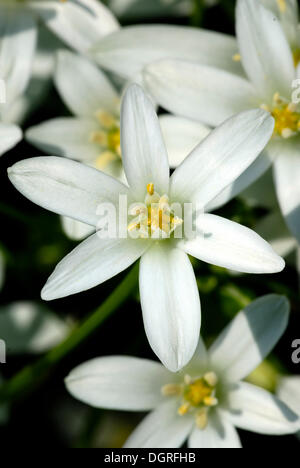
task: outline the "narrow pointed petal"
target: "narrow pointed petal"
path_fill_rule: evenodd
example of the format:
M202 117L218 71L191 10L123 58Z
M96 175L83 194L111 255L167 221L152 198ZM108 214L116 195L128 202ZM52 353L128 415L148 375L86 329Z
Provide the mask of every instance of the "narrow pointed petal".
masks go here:
M171 178L171 195L176 200L189 201L198 205L198 209L203 208L233 182L254 162L266 145L273 132L274 120L268 113L260 109L256 109L243 112L229 119L210 133L206 139L191 153L175 171Z
M80 117L93 118L100 110L116 114L119 106L119 97L116 91L105 74L90 61L85 57L73 53L68 51L60 51L57 56L57 61L55 75L55 83L62 98L71 112Z
M226 418L233 423L236 427L261 434L278 435L288 434L297 432L300 428L300 418L294 413L282 402L275 396L263 389L241 381L230 393L228 397L228 402L230 410L226 412Z
M235 449L242 448L239 436L236 430L232 424L224 418L220 418L218 414L210 415L209 420L208 426L203 430L198 429L200 428L195 427L192 433L189 438L188 444L189 448L202 448L206 449L221 448L225 449L233 448Z
M64 117L66 118L55 118L32 127L27 130L26 135L26 139L38 148L45 152L67 157L90 164L94 162L101 153L101 148L98 144L91 142L91 137L95 131L99 131L99 124L93 119Z
M196 281L192 266L186 253L165 245L161 242L154 246L142 257L140 267L140 291L145 329L151 347L165 366L170 370L174 372L178 371L188 363L194 354L198 341L200 330L201 313L199 295Z
M144 25L126 27L104 38L92 47L91 53L94 58L101 66L122 76L127 79L134 79L141 73L144 66L164 58L171 58L189 60L241 74L242 70L240 64L231 59L239 51L236 41L233 37L214 32L188 27L165 25Z
M116 19L107 7L97 0L81 0L77 1L57 2L50 1L36 2L31 0L30 6L44 21L49 29L72 48L80 52L86 52L93 44L104 36L118 29L119 25Z
M0 123L0 156L14 147L16 144L22 140L22 131L18 126L10 124Z
M175 114L201 122L208 125L215 126L237 113L250 108L258 107L257 93L249 81L232 73L219 69L192 62L169 59L149 64L144 70L143 75L146 86L159 104L167 110Z
M116 180L100 171L65 158L53 157L38 157L21 161L16 164L8 170L9 179L17 189L26 197L33 202L49 210L61 215L67 216L95 227L100 219L96 212L101 203L111 203L117 208L120 194L128 195L128 188Z
M285 297L276 295L267 295L253 302L238 314L213 344L209 350L209 356L211 364L218 367L228 381L237 381L242 379L249 375L264 359L274 347L283 334L287 326L289 314L289 303Z
M169 166L167 152L164 144L158 119L152 103L141 88L137 85L131 85L127 91L123 100L121 122L121 138L122 156L124 168L128 182L138 201L143 201L145 197L146 193L147 184L154 183L155 189L158 193L163 194L168 193L169 183Z
M137 411L146 411L155 408L158 404L162 403L164 398L162 394L161 389L164 385L168 384L172 378L172 374L165 369L161 364L153 361L124 356L111 356L105 357L97 358L84 363L73 369L65 381L66 386L69 392L76 398L81 401L94 407L101 408Z
M181 163L202 140L210 133L211 129L199 123L192 120L167 114L160 116L159 120L169 159L170 167L175 168L181 164Z
M160 405L142 421L131 435L125 444L123 448L178 448L182 446L192 429L194 422L194 418L190 415L181 416L177 415L178 403L177 399L168 399L167 401Z
M92 288L102 283L115 276L126 269L139 259L149 246L148 242L144 241L137 242L130 239L100 239L96 233L84 241L78 246L59 263L45 285L42 291L42 298L48 301L78 293Z
M274 93L278 92L287 98L290 98L291 90L291 84L295 76L295 72L292 54L290 47L280 23L277 17L270 11L265 8L258 2L251 0L238 0L236 16L236 24L237 36L243 65L249 77L262 97L267 97L271 100Z
M275 181L276 190L279 203L287 224L292 233L300 243L300 186L299 182L300 178L300 159L299 155L300 145L300 138L298 137L287 141L281 142L280 149L281 150L280 155L276 160L274 167Z
M285 264L282 258L275 253L269 244L253 231L241 225L226 219L210 214L198 215L197 222L197 233L195 237L187 240L180 241L179 248L183 249L188 254L208 263L239 272L260 274L281 272L284 268Z

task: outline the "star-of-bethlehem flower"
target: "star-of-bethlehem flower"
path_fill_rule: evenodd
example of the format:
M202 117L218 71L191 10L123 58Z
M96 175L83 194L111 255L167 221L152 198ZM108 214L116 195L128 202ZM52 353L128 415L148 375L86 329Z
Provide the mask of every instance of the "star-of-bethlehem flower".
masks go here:
M29 129L26 134L27 139L33 144L45 151L56 155L69 157L101 170L123 181L125 177L122 164L120 138L120 112L121 96L104 73L86 58L68 51L60 51L57 56L54 80L58 91L66 105L75 117L56 118ZM163 114L159 119L168 152L170 167L176 167L182 160L208 133L202 125L183 118ZM93 232L94 228L85 224L63 217L63 225L67 234L74 239L82 239Z
M269 111L275 119L275 127L273 136L267 148L256 162L228 192L229 198L250 184L259 177L273 164L276 190L281 210L293 235L300 241L300 106L298 102L299 92L293 88L299 75L300 46L297 2L292 0L282 0L278 2L278 14L280 19L270 10L266 8L257 0L238 0L236 15L236 27L239 51L233 58L241 61L244 72L242 76L216 68L189 62L166 60L149 66L145 74L146 82L157 101L167 109L179 115L195 119L210 125L215 126L237 112L254 107L260 107ZM273 7L277 5L274 0Z
M269 295L255 301L239 313L207 351L201 337L195 354L189 365L177 374L171 373L160 364L153 361L122 356L96 358L75 368L66 379L66 387L74 397L95 407L131 411L152 411L136 429L126 442L125 448L171 448L180 447L187 438L190 448L241 448L241 443L235 427L263 434L278 435L296 432L300 427L300 418L275 396L261 388L242 381L256 368L273 348L285 330L288 321L289 309L288 301L283 296Z
M247 111L230 119L210 134L184 161L170 177L168 158L162 137L158 119L151 101L138 85L131 85L124 96L121 113L121 144L123 164L128 186L100 171L66 158L50 157L33 158L19 162L9 169L10 180L23 195L43 207L62 215L70 217L95 227L99 224L98 208L102 203L111 203L118 209L120 195L127 196L130 207L128 224L120 223L125 236L118 235L114 238L102 238L96 233L83 242L58 265L41 293L44 300L51 300L84 291L106 281L127 268L140 258L140 293L145 329L153 350L170 370L175 371L183 367L191 358L197 345L200 326L200 302L195 276L187 254L206 262L239 271L251 273L269 273L282 271L284 262L265 241L252 231L238 224L210 214L203 214L203 208L252 163L268 141L273 132L274 120L268 113L260 109ZM182 229L186 218L179 219L170 209L174 203L180 206L190 202L195 207L197 232L195 236L178 238L175 234L176 229ZM135 220L139 213L140 221Z

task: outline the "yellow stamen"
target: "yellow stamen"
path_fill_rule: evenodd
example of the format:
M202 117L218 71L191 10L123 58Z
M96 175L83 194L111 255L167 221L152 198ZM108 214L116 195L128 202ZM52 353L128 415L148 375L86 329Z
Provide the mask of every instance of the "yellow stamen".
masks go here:
M179 407L178 412L179 415L182 416L188 413L188 412L190 408L190 404L187 402L183 404Z
M206 408L203 408L199 410L196 415L196 423L197 427L201 430L203 430L207 427L208 421L208 416Z
M241 55L238 53L237 53L232 56L232 60L235 62L240 62L241 60Z
M218 383L218 379L217 375L213 372L209 372L204 375L204 379L211 387L215 387L217 384Z
M297 67L299 65L300 61L300 47L299 49L295 49L293 52L293 59L295 67Z
M286 0L277 0L278 7L281 13L285 13L287 5L286 4Z
M213 392L213 388L208 384L206 382L203 377L194 381L187 386L184 392L184 398L193 406L198 406L202 403L203 403L205 398L207 397L211 397L211 396Z
M171 396L180 395L182 391L182 386L178 384L166 384L168 385L164 385L161 390L163 396Z
M111 113L104 111L98 111L96 114L97 119L104 128L109 130L115 127L116 123L116 119Z
M147 193L152 196L154 193L154 183L149 183L147 186Z
M205 405L205 406L212 407L217 406L218 404L218 399L214 397L210 396L206 397L205 397L203 401Z
M271 113L275 120L274 135L280 136L283 138L289 138L297 134L300 130L300 113L296 104L292 103L281 97L278 92L273 95L273 103L272 107L267 106L263 104L260 106Z
M104 169L108 166L107 165L116 160L116 155L113 153L109 151L104 151L106 152L101 153L99 157L96 160L93 166L100 170Z

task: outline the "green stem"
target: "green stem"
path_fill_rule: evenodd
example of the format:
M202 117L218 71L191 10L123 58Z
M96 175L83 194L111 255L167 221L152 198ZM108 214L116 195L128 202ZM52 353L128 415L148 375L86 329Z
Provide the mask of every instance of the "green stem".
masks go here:
M204 13L204 1L202 0L194 0L193 5L193 12L191 20L193 26L198 26L198 27L202 25Z
M53 349L31 366L26 367L4 384L0 389L0 403L13 401L22 398L37 388L49 375L60 361L92 335L105 320L126 301L135 290L137 286L138 270L138 265L135 265L122 282L100 306L80 325L74 330L66 340Z

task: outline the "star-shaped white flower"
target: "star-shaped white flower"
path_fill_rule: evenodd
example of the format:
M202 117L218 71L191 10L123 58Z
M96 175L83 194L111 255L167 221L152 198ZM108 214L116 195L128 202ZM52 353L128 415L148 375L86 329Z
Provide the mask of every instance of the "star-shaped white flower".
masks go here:
M237 0L236 25L238 47L231 60L240 60L245 72L244 77L216 68L190 62L167 60L148 66L145 75L146 83L158 102L171 112L215 126L235 113L249 108L260 107L269 111L275 117L275 128L273 137L265 151L252 167L231 187L219 202L221 204L234 196L258 178L273 164L276 189L282 212L293 235L300 241L300 125L300 105L293 101L293 83L299 73L300 46L297 3L291 0L281 0L278 4L277 12L280 16L281 20L271 11L267 9L257 0ZM277 2L273 1L273 7L277 6Z
M19 162L9 169L10 180L20 192L31 200L45 208L85 223L96 228L99 222L99 215L97 211L102 203L112 203L118 210L120 195L126 195L131 206L129 212L131 220L126 224L120 220L121 232L138 234L136 239L129 235L103 239L96 233L83 242L59 264L42 291L42 297L47 301L84 291L104 282L127 268L141 257L140 270L140 291L144 322L148 339L154 351L168 368L175 371L183 367L191 359L197 344L200 326L200 301L195 277L188 255L193 256L203 261L242 272L255 273L272 273L281 271L284 267L284 262L263 239L247 228L233 222L200 211L228 185L232 183L255 159L262 150L272 134L274 121L268 113L260 109L247 111L230 119L210 134L184 161L170 177L169 163L157 116L150 100L138 85L132 85L124 96L121 114L121 145L123 164L128 186L100 171L65 158L47 157L29 159ZM193 237L184 235L179 240L173 232L185 223L185 217L179 220L170 207L175 203L182 207L187 202L195 207L197 234ZM146 213L140 210L141 221L135 221L142 202L146 207ZM154 203L155 208L150 214L149 209Z
M188 446L192 448L241 448L241 443L235 427L262 434L278 435L296 432L300 427L300 419L280 400L263 389L242 381L246 377L256 368L273 348L285 330L288 321L289 309L288 301L284 297L273 295L260 298L241 311L217 339L207 351L201 337L195 354L189 365L179 373L175 374L169 372L157 362L125 356L96 358L75 368L66 379L66 387L74 397L94 407L112 409L151 412L140 424L126 442L125 448L179 448L188 438Z

